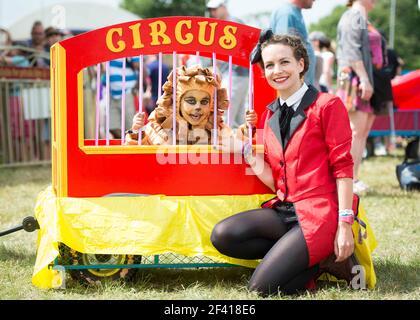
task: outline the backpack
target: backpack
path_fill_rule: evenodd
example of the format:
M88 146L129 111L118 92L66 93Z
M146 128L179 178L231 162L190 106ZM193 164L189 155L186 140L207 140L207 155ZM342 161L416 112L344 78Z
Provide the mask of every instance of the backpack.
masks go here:
M405 157L403 163L396 166L396 173L397 177L400 187L404 190L420 190L420 158L419 137L409 142L405 150Z

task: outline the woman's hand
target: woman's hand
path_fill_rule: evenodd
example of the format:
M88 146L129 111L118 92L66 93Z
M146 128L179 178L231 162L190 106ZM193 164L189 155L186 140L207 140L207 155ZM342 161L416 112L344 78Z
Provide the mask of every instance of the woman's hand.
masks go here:
M223 129L224 125L224 118L223 120L224 114L224 110L218 109L217 116L217 124L219 129ZM214 126L214 114L212 114L208 119L208 121L206 127L210 130L212 130Z
M345 222L339 222L338 225L336 236L334 244L334 251L337 258L335 262L341 262L348 258L352 254L354 250L354 239L352 231L352 227L349 223Z
M258 116L255 110L248 110L246 113L246 121L247 125L251 125L252 128L256 127L258 120Z
M363 79L360 84L359 87L359 88L361 91L361 99L367 101L369 101L371 98L373 94L373 90L374 91L372 86L368 79Z
M126 134L125 139L125 145L138 145L138 140L134 139L132 135L130 134Z
M136 114L133 119L132 130L134 131L138 131L144 127L144 125L145 113L143 112Z
M217 119L218 127L221 128L223 128L224 124L224 118L223 120L224 114L224 110L220 110L220 109L218 110Z

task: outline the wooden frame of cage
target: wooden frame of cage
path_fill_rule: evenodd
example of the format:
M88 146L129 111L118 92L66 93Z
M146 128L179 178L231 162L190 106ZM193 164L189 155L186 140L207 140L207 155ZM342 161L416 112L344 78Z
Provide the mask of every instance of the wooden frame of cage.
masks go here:
M82 70L89 66L119 58L160 53L185 53L194 54L198 51L205 56L217 55L217 59L227 61L231 58L234 64L249 68L249 56L259 37L260 30L255 28L227 21L195 17L171 17L136 21L113 26L89 32L56 44L51 50L52 114L53 123L52 132L53 189L58 197L99 197L115 192L141 194L188 195L233 195L264 194L270 191L255 176L245 175L246 164L235 161L232 154L230 164L219 163L215 165L201 164L165 165L164 170L156 161L157 146L89 146L84 144L83 129L83 79ZM264 80L258 66L253 66L254 79L254 108L260 115L267 104L275 98L275 93ZM195 153L220 154L209 146L202 146L198 149L184 146L168 146L163 152L181 154Z

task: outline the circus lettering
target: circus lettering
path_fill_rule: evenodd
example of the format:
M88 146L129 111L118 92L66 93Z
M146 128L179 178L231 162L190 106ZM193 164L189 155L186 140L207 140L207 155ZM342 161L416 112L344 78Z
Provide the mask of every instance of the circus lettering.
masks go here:
M132 49L141 49L147 46L153 47L164 45L172 45L176 43L182 45L197 44L208 47L215 46L219 46L224 49L229 50L236 48L238 42L236 36L238 28L232 25L221 26L218 22L182 20L172 24L166 21L160 20L156 20L145 25L138 23L130 25L126 28L122 27L114 28L109 29L106 36L106 46L111 52L118 53L122 52L131 46Z

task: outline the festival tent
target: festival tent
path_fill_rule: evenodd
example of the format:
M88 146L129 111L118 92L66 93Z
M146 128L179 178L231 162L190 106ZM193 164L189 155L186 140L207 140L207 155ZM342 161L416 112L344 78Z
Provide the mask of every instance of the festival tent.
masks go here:
M99 3L79 2L64 2L62 3L46 6L16 21L8 28L11 33L13 40L25 40L30 38L30 34L33 23L38 20L42 22L45 27L53 26L59 29L72 31L78 33L120 23L141 19L140 17L126 10L105 5Z

